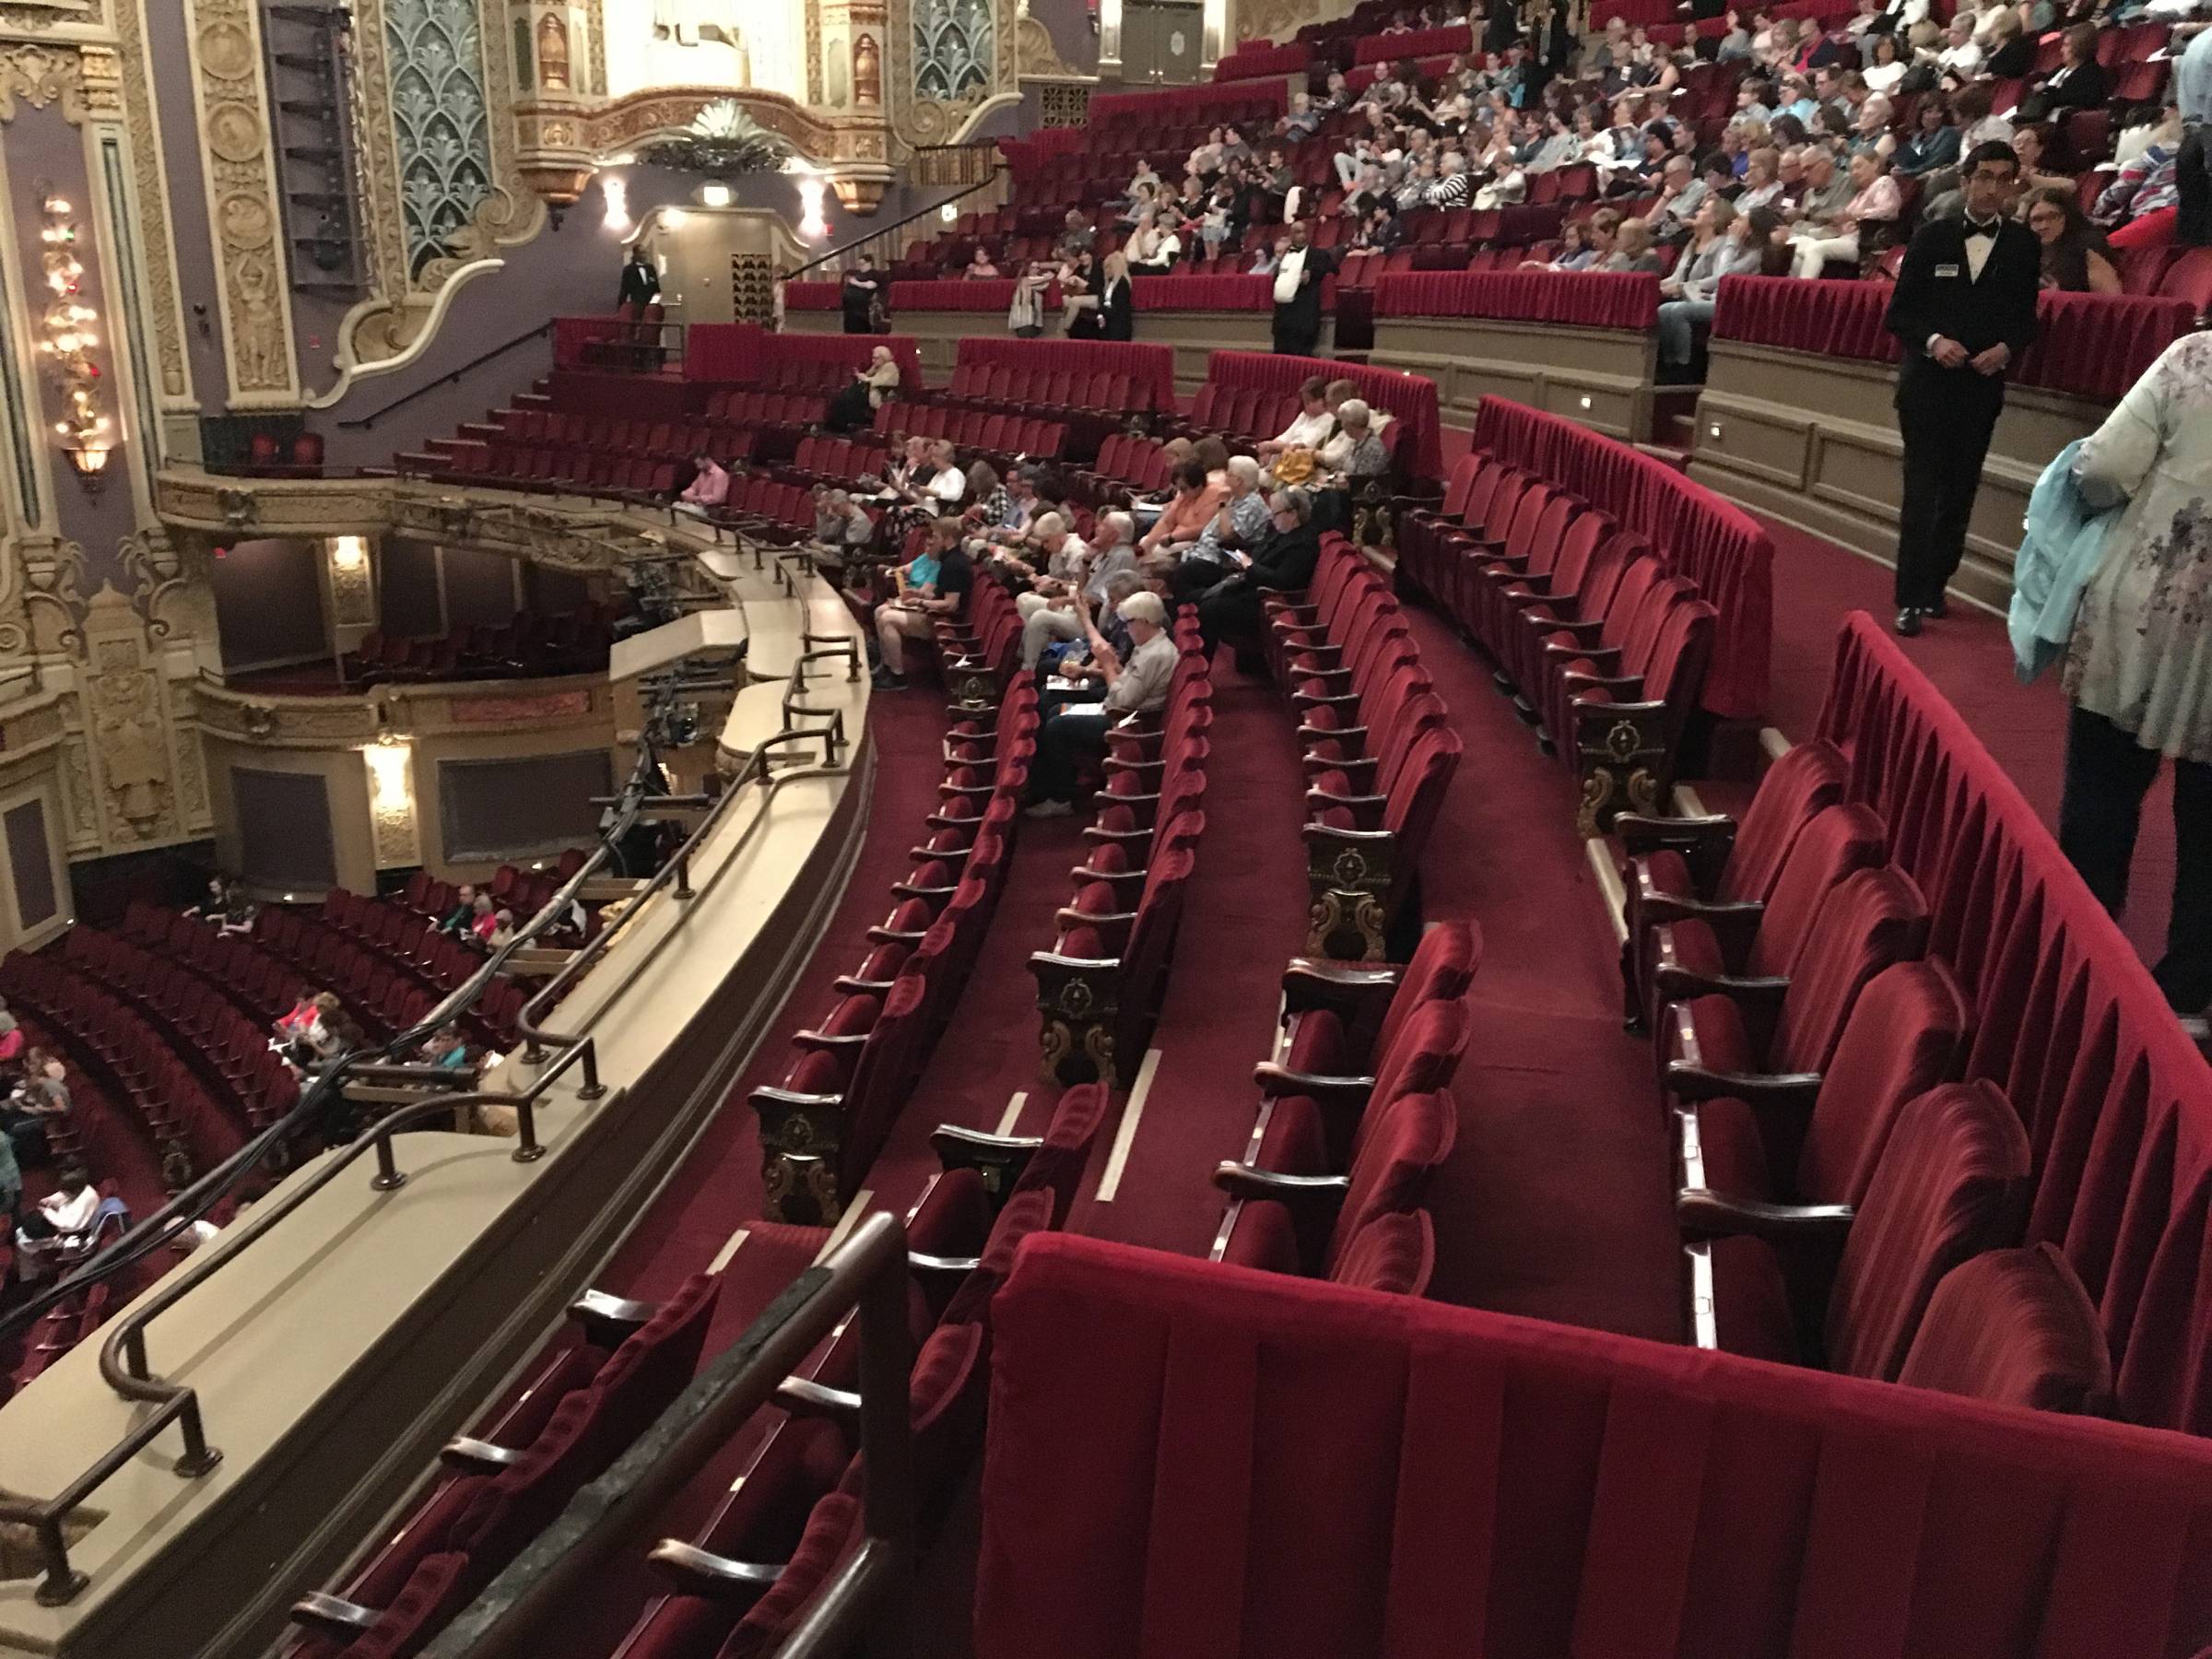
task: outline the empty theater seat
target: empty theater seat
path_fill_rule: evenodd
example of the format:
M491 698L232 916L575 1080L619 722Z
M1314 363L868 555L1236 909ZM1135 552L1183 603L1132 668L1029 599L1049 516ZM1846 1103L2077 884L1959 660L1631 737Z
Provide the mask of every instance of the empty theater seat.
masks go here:
M2035 1410L2101 1415L2112 1409L2111 1353L2093 1303L2062 1253L2047 1241L2026 1249L1987 1251L1953 1268L1938 1284L1897 1378L1900 1382Z
M2013 1245L2021 1225L2030 1150L2016 1111L1999 1088L1985 1082L1943 1085L1904 1106L1861 1206L1796 1206L1739 1205L1714 1194L1683 1198L1682 1219L1700 1239L1690 1246L1692 1326L1698 1345L1886 1382L1896 1379L1938 1282L1954 1267L1983 1251Z

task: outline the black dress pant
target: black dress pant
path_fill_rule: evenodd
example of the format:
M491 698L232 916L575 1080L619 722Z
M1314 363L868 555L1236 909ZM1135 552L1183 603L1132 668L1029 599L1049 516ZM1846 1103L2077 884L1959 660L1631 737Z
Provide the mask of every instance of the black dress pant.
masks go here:
M1960 563L1983 464L2004 398L2004 382L1973 377L1980 384L1916 388L1900 396L1897 407L1902 447L1902 476L1894 600L1899 607L1931 608L1940 600Z
M1289 304L1277 304L1273 314L1273 349L1277 356L1313 357L1317 347L1320 331L1319 306L1294 302Z
M2071 712L2059 831L2060 845L2100 902L2117 918L2124 910L2144 799L2164 759L2104 717L2077 707ZM2197 1014L2212 1004L2212 763L2177 760L2173 786L2176 867L2165 955L2153 971L2171 1006L2185 1014Z
M1209 663L1220 643L1226 641L1235 646L1241 665L1255 656L1264 623L1263 594L1247 579L1232 578L1219 584L1198 602L1197 617L1202 644Z
M2182 246L2212 245L2212 127L2200 124L2186 130L2176 158L2177 215L2174 229L2175 241Z

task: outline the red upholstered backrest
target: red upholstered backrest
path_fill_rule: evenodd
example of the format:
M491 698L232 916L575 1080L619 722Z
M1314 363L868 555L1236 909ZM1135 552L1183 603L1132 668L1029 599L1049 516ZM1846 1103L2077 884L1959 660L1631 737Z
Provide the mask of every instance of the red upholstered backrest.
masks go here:
M823 1497L813 1509L792 1558L769 1591L747 1610L714 1659L754 1659L770 1653L790 1633L830 1572L859 1542L862 1533L862 1504L858 1498L841 1489Z
M1872 864L1881 856L1886 830L1877 814L1864 806L1833 806L1818 814L1806 827L1785 860L1746 961L1750 974L1788 976L1793 971L1830 888L1853 872Z
M1349 1172L1349 1182L1331 1236L1326 1260L1332 1267L1358 1230L1377 1216L1408 1210L1418 1206L1435 1170L1448 1158L1456 1136L1457 1106L1448 1090L1403 1096L1370 1110L1375 1121L1362 1124L1362 1144Z
M2032 1409L2098 1414L2110 1410L2112 1372L2109 1349L2089 1297L2058 1249L2046 1242L2027 1249L1987 1251L1955 1268L1939 1283L1898 1378L1900 1382Z
M425 1639L463 1606L469 1589L480 1580L466 1552L453 1551L431 1556L421 1561L395 1598L368 1631L340 1651L347 1659L394 1659L418 1650Z
M1826 1068L1859 992L1873 976L1890 964L1917 957L1924 947L1926 907L1912 881L1887 866L1855 871L1830 889L1795 965L1774 1029L1768 1056L1778 1071L1818 1072Z
M947 1323L986 1323L990 1317L993 1301L1012 1269L1017 1250L1031 1234L1051 1231L1055 1224L1054 1198L1051 1191L1041 1188L1015 1194L1000 1211L977 1267L971 1272L948 1305L943 1317Z
M1063 1225L1088 1159L1089 1149L1103 1121L1110 1100L1109 1091L1102 1083L1076 1086L1062 1096L1040 1145L1026 1165L1013 1190L1018 1194L1039 1190L1048 1192L1053 1201L1051 1226Z
M1428 1209L1376 1216L1361 1227L1346 1246L1327 1277L1335 1283L1371 1291L1418 1297L1424 1293L1434 1270L1435 1246L1433 1221Z
M2182 1438L1803 1371L1579 1329L1255 1273L1065 1235L1031 1241L997 1305L974 1634L978 1659L1191 1659L1236 1654L1287 1659L2171 1659L2212 1637L2212 1588L2192 1565L2212 1559L2212 1447Z
M1455 997L1429 1000L1411 1013L1385 1047L1377 1047L1374 1057L1374 1085L1370 1106L1353 1143L1355 1154L1364 1143L1366 1130L1377 1118L1377 1106L1406 1094L1433 1092L1448 1085L1467 1048L1474 1022L1465 1004Z
M1423 732L1413 745L1397 777L1385 807L1383 825L1398 838L1393 857L1402 881L1412 874L1464 749L1458 734L1443 726Z
M1562 496L1571 510L1553 559L1547 593L1561 596L1575 594L1584 581L1601 544L1618 529L1609 515L1587 508L1570 494Z
M2011 1244L2018 1236L2030 1148L2017 1113L1995 1085L1986 1082L1943 1085L1902 1109L1882 1159L1851 1228L1830 1295L1825 1325L1830 1369L1877 1380L1894 1380L1939 1279L1951 1268L1981 1252Z
M1716 887L1715 899L1727 903L1767 899L1797 837L1814 815L1841 800L1847 771L1844 756L1830 743L1817 740L1795 745L1770 767L1738 826L1729 860Z
M1948 965L1934 959L1897 963L1877 974L1861 992L1827 1066L1818 1100L1806 1124L1794 1196L1798 1202L1858 1204L1863 1199L1902 1105L1951 1077L1962 1055L1968 1018L1963 997Z
M1430 1001L1464 997L1482 957L1482 934L1473 921L1455 919L1441 922L1426 931L1408 961L1378 1031L1372 1052L1379 1054L1388 1052L1397 1042L1400 1032L1411 1016Z

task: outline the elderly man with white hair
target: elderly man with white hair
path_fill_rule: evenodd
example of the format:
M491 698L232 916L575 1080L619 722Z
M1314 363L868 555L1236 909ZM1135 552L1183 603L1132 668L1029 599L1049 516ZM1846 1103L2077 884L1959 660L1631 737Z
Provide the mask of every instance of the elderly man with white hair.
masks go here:
M818 566L829 571L841 569L857 550L866 547L875 533L875 523L845 488L817 486L814 491L815 523L807 547Z
M1177 599L1191 597L1210 588L1229 572L1230 550L1253 547L1268 533L1272 522L1261 487L1262 474L1258 462L1250 456L1232 456L1227 465L1229 495L1222 506L1169 575L1170 589Z
M1025 618L1020 659L1023 669L1033 670L1040 665L1046 647L1053 641L1083 639L1086 627L1076 607L1077 593L1093 607L1104 605L1106 582L1116 573L1135 569L1135 523L1127 512L1102 513L1096 522L1093 545L1082 553L1066 578L1056 581L1052 592L1041 582L1037 592L1017 597L1017 606Z
M1079 623L1105 690L1102 701L1095 708L1065 708L1043 724L1030 772L1029 817L1044 818L1070 815L1082 761L1104 753L1106 733L1112 723L1134 713L1157 712L1166 705L1179 654L1168 632L1166 606L1157 594L1137 591L1120 601L1117 611L1134 644L1125 662L1095 626L1088 600L1079 606Z

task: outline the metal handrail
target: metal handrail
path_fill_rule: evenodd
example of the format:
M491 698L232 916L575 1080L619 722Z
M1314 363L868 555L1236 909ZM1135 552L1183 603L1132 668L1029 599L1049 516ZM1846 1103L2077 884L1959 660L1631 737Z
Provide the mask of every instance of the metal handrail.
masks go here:
M955 205L982 191L996 187L1006 171L1006 164L1002 157L988 177L934 202L889 224L877 227L782 274L783 281L801 279L806 273L843 258L883 238L890 237L923 218L939 215L944 207Z
M678 901L694 896L688 878L691 857L756 777L771 796L787 783L837 774L844 740L841 720L828 727L794 729L785 727L762 740L674 855L630 896L628 905L526 1003L516 1023L526 1046L519 1063L536 1073L525 1090L444 1093L390 1112L283 1195L256 1207L245 1230L179 1281L158 1288L112 1326L98 1356L101 1377L120 1397L156 1407L62 1492L45 1500L0 1500L0 1522L28 1526L39 1539L45 1571L34 1595L41 1606L64 1606L83 1591L89 1580L69 1564L66 1518L99 1487L175 1421L185 1446L172 1468L181 1478L194 1478L216 1467L223 1454L207 1441L195 1389L150 1374L144 1338L147 1326L288 1217L365 1154L377 1159L371 1190L390 1192L406 1182L393 1147L394 1135L418 1124L484 1105L508 1106L517 1113L516 1163L535 1162L546 1152L536 1136L535 1107L550 1086L572 1068L582 1069L581 1100L604 1096L594 1034L558 1035L539 1025L548 1009L643 910L644 900L665 887ZM241 1152L242 1158L309 1110L333 1101L357 1073L386 1071L379 1062L409 1049L471 1004L508 960L566 913L585 883L604 871L618 841L642 818L697 808L664 800L644 799L618 817L592 855L517 935L412 1028L372 1054L343 1057L324 1072L288 1117ZM812 663L843 656L850 680L858 680L859 646L848 637L830 648L805 652L794 664L785 701L798 694ZM771 755L797 741L823 744L822 763L771 775ZM81 1274L52 1292L57 1299L120 1265L96 1258L102 1274ZM731 852L741 850L771 816L763 810L746 825ZM218 1175L243 1175L228 1164L164 1208L164 1217ZM135 1230L143 1235L162 1223L159 1216ZM560 1049L547 1065L547 1044ZM108 1254L119 1258L129 1239Z
M464 375L533 339L551 334L556 320L549 318L533 328L492 347L445 374L409 392L365 416L335 422L340 429L369 429L378 420L434 390L457 383Z
M645 1430L605 1474L580 1491L559 1516L423 1651L425 1659L502 1659L532 1653L537 1629L590 1583L602 1563L652 1520L748 1418L771 1402L781 1383L858 1307L860 1451L866 1475L863 1496L863 1541L778 1653L780 1659L827 1659L864 1629L871 1634L870 1653L892 1653L890 1640L906 1628L913 1559L916 1510L909 1388L913 1340L908 1327L908 1241L903 1223L890 1213L877 1213L803 1274Z

